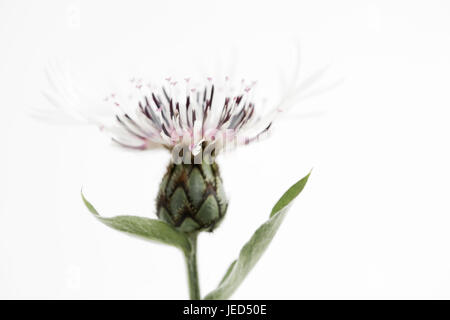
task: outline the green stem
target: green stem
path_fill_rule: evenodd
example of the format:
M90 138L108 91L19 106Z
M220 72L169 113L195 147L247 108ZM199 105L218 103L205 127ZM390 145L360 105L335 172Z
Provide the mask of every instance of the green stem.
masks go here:
M185 255L188 275L188 278L190 297L191 300L200 300L200 292L198 275L197 266L197 239L198 233L193 234L189 235L189 239L191 246L191 251Z

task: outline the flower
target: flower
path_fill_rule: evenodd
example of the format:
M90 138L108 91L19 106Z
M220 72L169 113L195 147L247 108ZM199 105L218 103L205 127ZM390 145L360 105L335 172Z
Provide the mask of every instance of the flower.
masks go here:
M319 71L297 86L297 73L295 72L279 101L268 107L266 101L257 90L257 81L234 80L227 76L218 78L206 77L202 79L188 78L179 79L168 77L156 84L134 77L128 81L129 90L113 92L93 102L91 97L85 98L70 76L61 69L53 66L47 69L49 81L52 89L44 94L52 106L83 121L97 126L111 137L113 141L124 147L141 150L163 147L170 150L178 149L189 150L194 156L210 146L216 155L223 150L258 140L268 132L274 120L283 112L302 98L301 94L306 93L303 98L322 92L318 90L308 91L313 83L322 75L325 69ZM82 105L99 104L109 112L109 116L102 119L93 115L90 110L82 112ZM40 111L39 116L45 115Z
M110 111L106 119L95 116L93 112L83 112L81 107L91 102L81 89L74 85L72 78L60 69L52 67L47 70L52 91L44 94L54 107L83 121L97 126L118 144L127 148L142 150L164 147L172 152L172 159L161 182L156 202L156 213L159 219L171 225L183 233L192 234L201 231L212 231L219 225L226 213L228 206L228 200L224 190L218 164L210 160L220 152L258 140L268 132L274 120L284 111L301 99L300 93L306 92L308 96L315 95L314 91L306 91L325 70L321 70L297 86L296 71L280 99L269 108L257 91L257 81L234 80L227 76L222 77L184 78L180 79L168 77L156 84L134 77L128 81L129 90L113 92L95 102ZM174 160L183 149L182 163Z
M172 150L175 146L187 147L195 155L209 145L214 144L216 152L224 148L227 142L234 141L247 144L255 140L271 126L269 121L255 112L256 106L253 93L255 89L256 82L247 83L243 78L238 85L232 84L228 76L221 81L214 81L210 76L202 81L193 82L189 77L180 81L170 78L166 78L161 86L153 86L149 83L145 84L143 80L134 78L130 80L134 92L130 93L127 97L120 97L113 93L103 99L115 110L116 123L112 126L102 128L111 134L113 140L126 148L147 149L158 145Z

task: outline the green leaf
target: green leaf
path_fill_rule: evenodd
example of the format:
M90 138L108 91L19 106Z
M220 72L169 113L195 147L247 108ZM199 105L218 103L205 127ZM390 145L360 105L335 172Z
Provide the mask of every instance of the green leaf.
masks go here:
M190 243L186 236L165 222L158 220L135 216L128 216L122 215L108 218L100 216L99 214L92 204L84 197L83 192L81 195L84 203L88 209L99 221L112 228L146 240L155 241L174 246L180 248L184 253L188 253L190 250Z
M270 217L274 216L275 214L290 204L292 200L293 200L298 196L305 186L311 173L311 171L309 174L300 180L288 189L278 201L273 208L271 212Z
M236 290L251 270L259 260L275 235L288 210L291 203L299 194L303 189L310 175L310 173L286 191L273 208L268 221L259 227L248 242L244 246L240 251L239 258L232 263L217 288L206 296L205 299L228 299Z
M228 277L231 273L237 261L238 260L234 260L230 265L227 270L225 274L219 284L219 285L223 283Z

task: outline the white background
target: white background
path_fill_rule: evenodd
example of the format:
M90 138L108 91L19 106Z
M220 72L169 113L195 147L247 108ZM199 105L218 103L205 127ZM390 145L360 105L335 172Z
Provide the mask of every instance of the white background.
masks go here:
M85 85L102 97L107 80L127 81L128 74L142 71L164 75L192 70L209 73L212 65L227 64L234 54L249 76L271 83L279 81L278 71L291 73L293 43L300 40L302 61L301 78L329 64L329 70L318 82L325 86L344 79L339 87L294 106L275 126L271 139L235 151L219 159L227 192L231 200L226 219L217 232L200 236L199 257L201 283L204 294L213 289L250 234L267 218L273 204L289 186L314 168L308 185L293 206L270 248L233 297L237 299L386 298L450 298L450 245L449 162L450 6L448 1L121 1L0 1L0 298L94 298L183 299L187 297L186 275L181 254L176 249L133 239L101 225L82 207L80 188L104 215L133 214L154 217L154 199L169 156L163 151L132 152L119 149L93 127L48 124L29 117L28 108L43 103L39 92L46 84L43 69L50 58L70 59L85 76ZM259 94L271 95L270 89Z

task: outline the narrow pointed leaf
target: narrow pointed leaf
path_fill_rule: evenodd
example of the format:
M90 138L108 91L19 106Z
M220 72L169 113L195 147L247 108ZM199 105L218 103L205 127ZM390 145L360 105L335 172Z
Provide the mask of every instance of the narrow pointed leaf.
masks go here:
M231 273L237 261L238 260L234 260L230 265L227 270L225 274L219 284L219 285L223 283L228 277Z
M273 208L271 212L270 217L272 217L281 210L287 206L298 196L305 186L307 182L310 175L310 172L309 174L300 180L288 189L278 201Z
M291 203L299 194L305 186L310 174L309 174L288 189L275 205L272 210L269 220L259 227L248 242L244 246L240 251L239 258L232 263L217 288L206 296L205 299L228 299L235 291L258 261L267 248L276 233L284 218Z
M112 217L102 217L90 202L86 199L82 193L82 198L87 208L99 221L112 228L137 237L147 240L154 241L178 247L186 253L190 251L190 245L186 236L165 222L158 220L135 216L128 216L124 215Z

